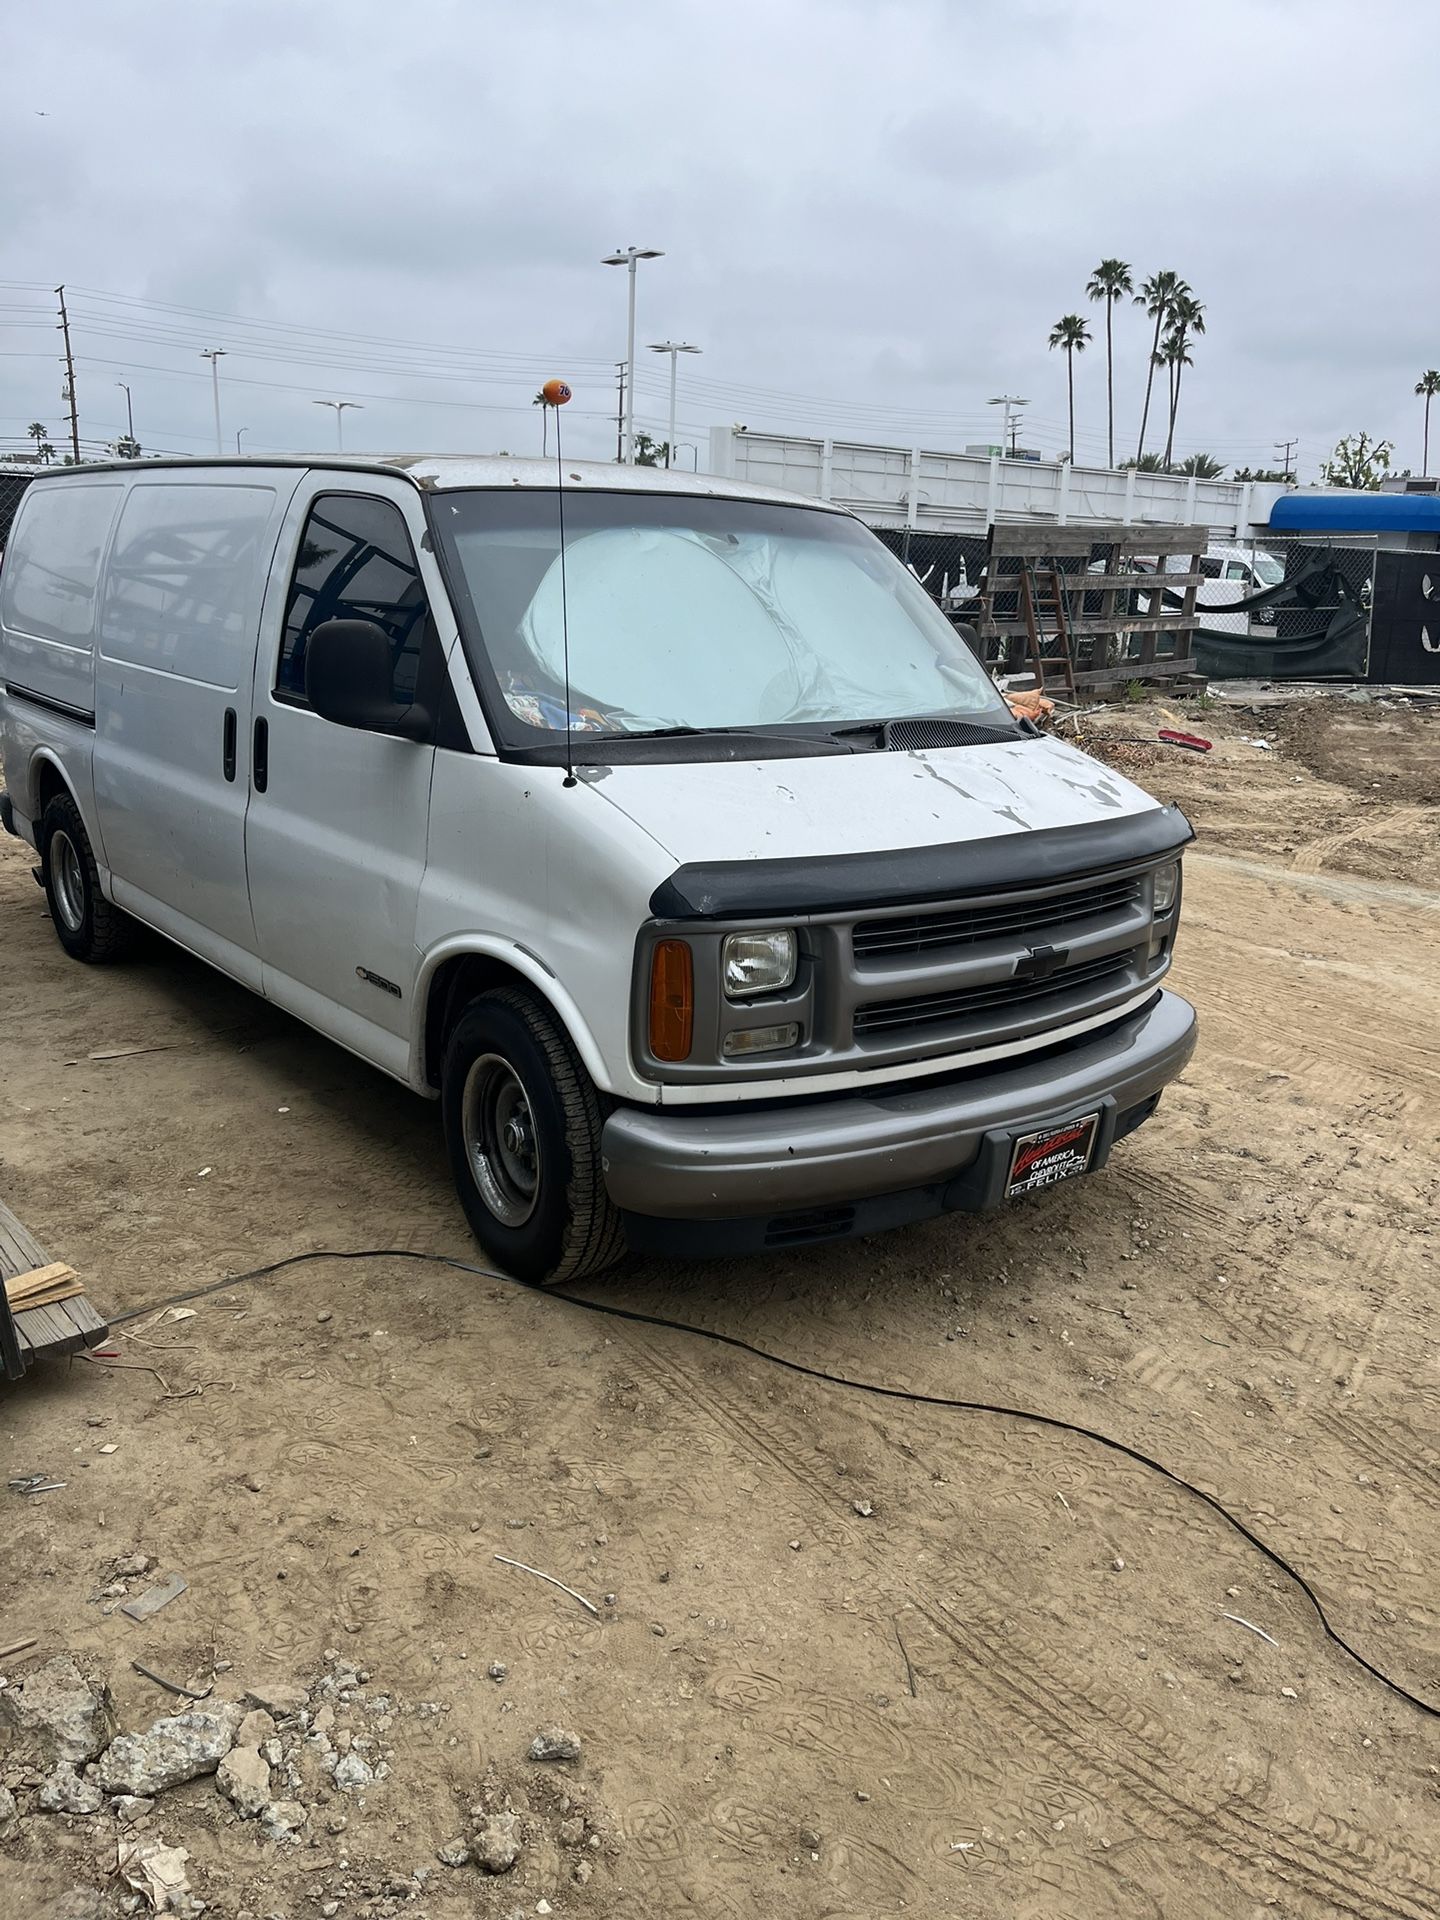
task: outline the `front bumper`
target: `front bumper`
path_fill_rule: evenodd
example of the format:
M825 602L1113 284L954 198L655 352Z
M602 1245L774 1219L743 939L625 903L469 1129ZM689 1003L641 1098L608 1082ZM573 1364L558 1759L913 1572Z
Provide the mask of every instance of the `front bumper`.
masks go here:
M1196 1014L1184 999L1163 990L1142 1010L1063 1049L931 1082L727 1111L622 1108L607 1117L601 1143L607 1190L624 1215L633 1246L673 1249L685 1243L719 1252L850 1234L954 1209L976 1210L998 1204L1004 1195L1012 1136L1100 1110L1101 1120L1092 1169L1103 1164L1114 1141L1150 1116L1162 1088L1182 1071L1196 1046Z

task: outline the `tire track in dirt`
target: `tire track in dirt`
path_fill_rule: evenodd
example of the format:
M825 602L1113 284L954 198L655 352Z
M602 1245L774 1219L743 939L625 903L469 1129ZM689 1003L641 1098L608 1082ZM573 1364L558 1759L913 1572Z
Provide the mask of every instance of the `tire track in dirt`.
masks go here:
M1320 836L1298 849L1290 861L1290 871L1301 874L1319 874L1333 856L1358 841L1393 838L1401 843L1433 818L1434 808L1410 805L1368 816L1349 826Z
M1263 1874L1313 1902L1317 1913L1353 1915L1353 1920L1435 1920L1434 1886L1425 1863L1330 1819L1277 1804L1267 1784L1210 1779L1181 1743L1133 1703L1098 1688L1081 1666L1061 1662L1040 1638L1006 1626L1003 1598L966 1573L982 1604L960 1623L947 1604L898 1587L883 1548L842 1523L840 1537L863 1552L888 1611L906 1604L925 1620L965 1671L965 1687L988 1693L1006 1718L1027 1720L1038 1752L1068 1781L1085 1782L1102 1805L1122 1801L1125 1818L1147 1837L1168 1842L1181 1837L1239 1889L1254 1898L1253 1874ZM804 1436L795 1447L796 1423L752 1401L736 1407L719 1385L702 1385L684 1364L642 1338L634 1342L638 1360L671 1397L680 1416L718 1422L734 1444L783 1472L830 1514L838 1498L833 1484L816 1476ZM878 1723L847 1699L812 1693L800 1713L774 1711L780 1685L773 1696L747 1689L744 1704L774 1740L838 1759L850 1754L843 1733L880 1734L900 1762L913 1757L913 1744L893 1722Z
M1346 1913L1360 1920L1434 1920L1434 1883L1428 1865L1330 1817L1316 1818L1276 1808L1259 1779L1210 1783L1187 1762L1183 1745L1131 1704L1090 1684L1041 1644L1026 1642L1016 1651L1003 1614L969 1612L962 1622L944 1602L920 1609L963 1658L970 1681L1028 1719L1042 1747L1098 1790L1119 1791L1142 1811L1135 1823L1152 1838L1173 1838L1177 1829L1187 1842L1231 1878L1234 1865L1272 1875L1316 1901L1322 1913ZM1103 1741L1105 1764L1097 1769L1094 1758Z

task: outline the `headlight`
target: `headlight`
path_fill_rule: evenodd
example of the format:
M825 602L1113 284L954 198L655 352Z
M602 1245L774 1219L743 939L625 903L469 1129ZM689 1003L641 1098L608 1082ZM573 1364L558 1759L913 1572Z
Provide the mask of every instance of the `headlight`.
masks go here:
M1157 868L1153 876L1153 888L1152 909L1157 917L1173 910L1178 894L1180 874L1179 862Z
M722 975L725 994L728 998L739 999L782 990L794 983L797 967L797 941L793 929L730 934L725 937L722 948Z

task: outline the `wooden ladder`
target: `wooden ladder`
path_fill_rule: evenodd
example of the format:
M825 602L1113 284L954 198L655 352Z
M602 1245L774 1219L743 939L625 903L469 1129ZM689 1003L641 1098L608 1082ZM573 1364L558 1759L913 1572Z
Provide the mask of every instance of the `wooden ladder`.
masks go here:
M1057 565L1039 566L1026 560L1021 576L1020 603L1026 628L1028 651L1039 692L1049 693L1052 684L1060 685L1073 703L1077 697L1071 634L1064 593L1064 578ZM1044 651L1047 625L1053 628L1054 650L1048 654ZM1046 667L1058 670L1057 681L1047 685Z

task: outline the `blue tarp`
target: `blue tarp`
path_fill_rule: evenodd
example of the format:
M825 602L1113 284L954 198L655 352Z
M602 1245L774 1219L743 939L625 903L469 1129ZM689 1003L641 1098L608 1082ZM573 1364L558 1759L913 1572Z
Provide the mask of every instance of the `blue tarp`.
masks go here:
M1287 532L1424 533L1440 534L1440 494L1409 494L1338 490L1322 492L1296 492L1283 495L1273 503L1269 520L1270 529Z

